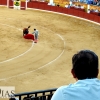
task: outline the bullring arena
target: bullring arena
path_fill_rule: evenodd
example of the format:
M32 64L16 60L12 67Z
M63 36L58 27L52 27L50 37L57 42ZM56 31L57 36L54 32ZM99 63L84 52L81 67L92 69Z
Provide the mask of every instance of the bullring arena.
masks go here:
M34 10L27 9L29 10L20 10L10 9L6 7L1 6L0 9L0 62L0 86L15 86L16 93L33 91L36 90L43 90L53 88L57 88L62 85L67 85L75 82L70 72L72 65L71 59L73 55L73 54L82 49L89 49L94 51L99 57L100 59L100 28L99 24L97 24L77 18L71 16L60 14L49 12L38 10L32 9ZM38 29L39 31L39 39L37 44L36 45L33 41L24 39L22 35L22 29L27 26L31 24L30 33L32 33L34 28ZM100 78L100 73L98 77Z

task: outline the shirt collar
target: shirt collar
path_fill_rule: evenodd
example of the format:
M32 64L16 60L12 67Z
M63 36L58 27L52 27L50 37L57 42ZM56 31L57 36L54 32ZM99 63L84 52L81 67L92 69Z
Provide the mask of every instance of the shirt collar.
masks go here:
M98 78L94 78L92 79L88 79L78 80L75 84L74 82L75 85L80 84L92 84L90 85L95 84L99 84L100 86L100 80Z

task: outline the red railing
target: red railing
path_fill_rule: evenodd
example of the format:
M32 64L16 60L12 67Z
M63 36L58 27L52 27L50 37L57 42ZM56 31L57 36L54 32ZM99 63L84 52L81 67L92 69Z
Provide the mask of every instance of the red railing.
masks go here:
M0 5L4 5L7 6L7 0L0 0Z

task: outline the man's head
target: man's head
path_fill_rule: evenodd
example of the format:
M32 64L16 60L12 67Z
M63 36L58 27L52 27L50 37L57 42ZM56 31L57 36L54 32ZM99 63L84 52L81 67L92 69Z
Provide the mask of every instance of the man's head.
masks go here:
M9 100L20 100L17 98L9 98Z
M35 27L34 30L35 31L36 31Z
M75 79L76 77L78 80L87 79L93 78L97 78L98 74L98 69L99 71L98 64L98 57L93 51L87 50L82 50L80 51L72 57L72 64L73 66L71 71Z

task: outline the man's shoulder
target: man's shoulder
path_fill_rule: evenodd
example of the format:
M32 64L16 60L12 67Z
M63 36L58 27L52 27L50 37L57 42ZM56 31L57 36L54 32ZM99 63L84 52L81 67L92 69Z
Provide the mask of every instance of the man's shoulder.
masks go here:
M61 88L59 89L66 90L75 90L86 89L88 87L92 87L93 85L96 86L100 86L100 80L96 78L94 79L90 79L80 80L72 84L67 85L59 87Z
M58 88L58 89L65 90L63 89L67 90L65 89L70 89L74 87L73 84L68 84L70 85L65 85Z
M72 90L76 90L84 87L84 85L82 84L78 84L77 82L72 84L62 86L57 89L59 89L63 91L68 90L68 91Z

